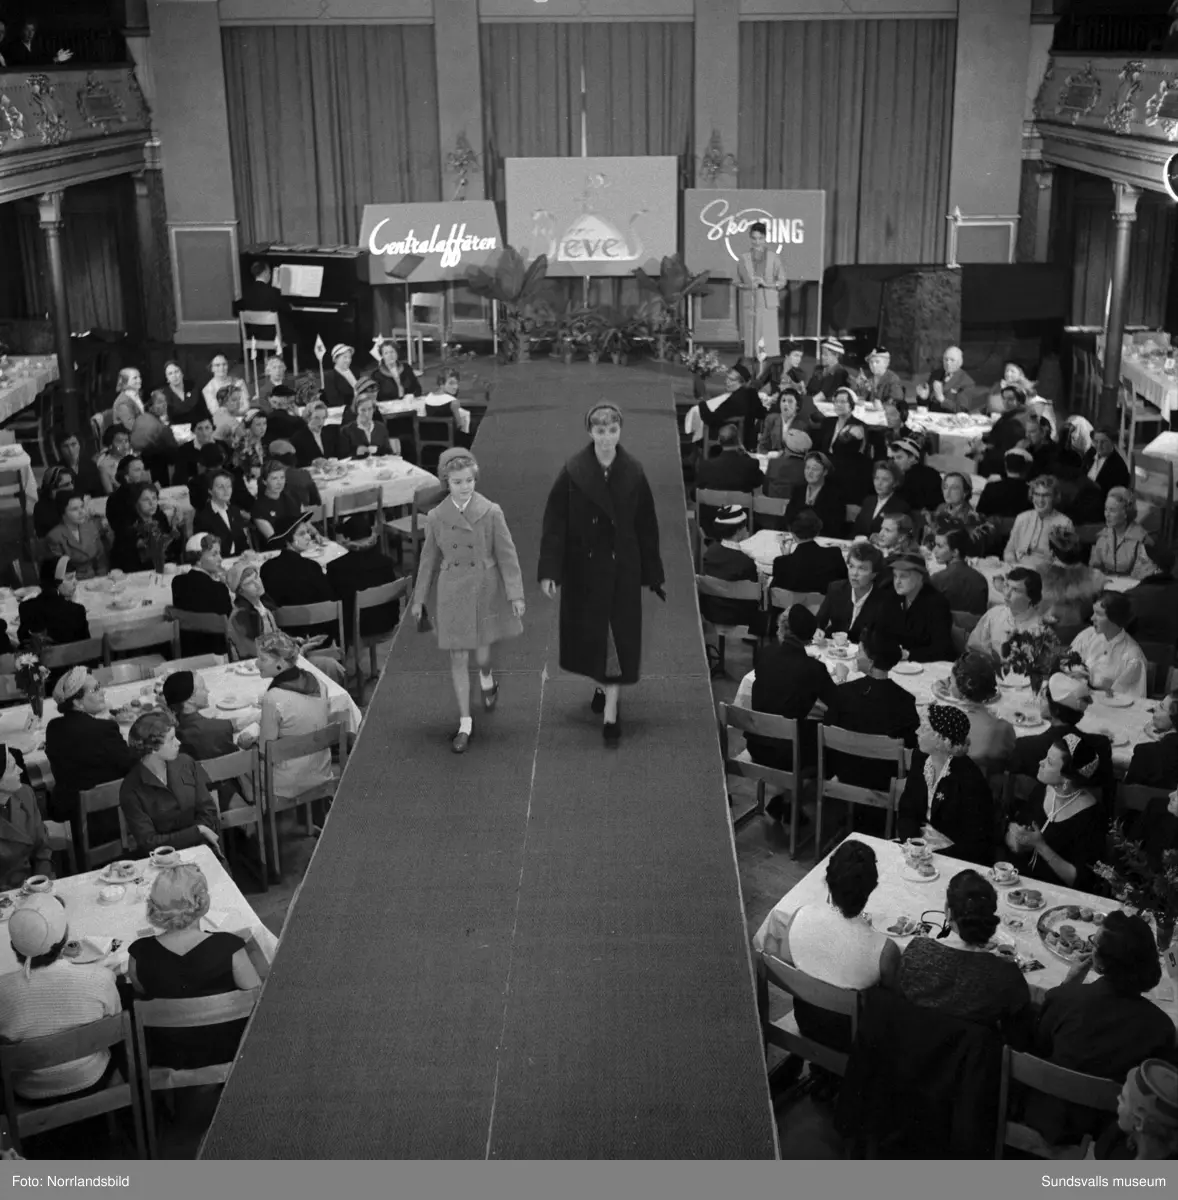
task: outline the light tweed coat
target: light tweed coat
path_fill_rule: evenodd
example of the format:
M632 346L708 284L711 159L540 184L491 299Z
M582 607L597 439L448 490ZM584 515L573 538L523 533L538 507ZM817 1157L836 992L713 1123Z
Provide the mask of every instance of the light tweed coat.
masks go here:
M523 625L511 612L511 602L525 598L518 556L501 508L476 492L462 514L449 496L428 513L413 603L425 603L436 630L439 647L444 650L471 650L521 634Z

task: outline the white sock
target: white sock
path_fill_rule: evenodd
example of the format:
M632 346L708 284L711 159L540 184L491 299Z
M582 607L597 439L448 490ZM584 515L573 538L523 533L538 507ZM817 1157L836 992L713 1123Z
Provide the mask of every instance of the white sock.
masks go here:
M495 686L493 672L489 671L485 672L480 668L479 674L480 680L480 685L483 690L489 690Z
M473 720L469 717L464 718L460 718L459 732L469 735L473 732Z

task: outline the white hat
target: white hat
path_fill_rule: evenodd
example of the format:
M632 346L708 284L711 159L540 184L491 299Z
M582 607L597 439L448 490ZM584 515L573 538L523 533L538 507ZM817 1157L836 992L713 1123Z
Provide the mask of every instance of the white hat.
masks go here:
M786 433L784 439L785 448L796 455L804 454L810 450L813 444L810 436L801 430L790 428Z
M831 337L824 340L821 345L821 350L828 350L840 356L844 353L844 347L842 342L836 337Z
M340 343L334 345L331 352L331 356L333 360L345 353L354 353L353 347Z
M744 508L736 504L720 507L712 521L714 525L732 529L747 523L748 517Z
M9 920L9 932L13 949L29 960L46 953L65 938L68 926L65 909L57 897L51 893L38 892L22 898L14 909ZM26 960L25 969L27 974L31 966Z
M185 546L186 553L196 553L205 551L205 541L207 537L216 536L205 533L196 533L189 538Z
M1050 676L1048 683L1048 696L1054 702L1072 710L1083 711L1092 703L1092 696L1087 682L1070 676L1061 672L1056 672Z

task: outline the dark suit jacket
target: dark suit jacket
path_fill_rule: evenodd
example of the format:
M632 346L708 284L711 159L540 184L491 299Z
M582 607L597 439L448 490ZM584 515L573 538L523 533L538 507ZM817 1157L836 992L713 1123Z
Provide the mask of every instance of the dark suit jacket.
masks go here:
M990 430L982 438L985 450L980 461L980 470L983 475L1001 473L1003 469L1004 455L1021 441L1025 434L1021 413L1012 411L1001 414Z
M195 760L212 759L236 752L238 748L234 739L234 726L230 720L208 718L198 713L182 713L177 716L178 724L177 733L182 752Z
M701 401L697 407L703 424L714 436L723 425L730 423L738 424L742 431L742 444L750 451L755 450L757 441L757 427L764 414L764 408L756 391L752 387L744 386L735 390L713 411L708 408L706 402Z
M1128 487L1130 483L1130 470L1119 450L1116 450L1105 460L1094 481L1104 497L1112 487ZM1082 465L1085 474L1090 470L1096 458L1095 449L1091 447L1085 454Z
M949 768L938 784L933 800L930 823L953 842L951 857L982 865L991 865L994 860L996 818L993 796L988 782L979 767L967 756L950 759ZM926 820L928 796L924 775L925 755L918 751L914 757L899 804L897 829L900 839L919 837Z
M232 608L232 598L226 584L207 575L204 571L195 568L190 571L173 577L171 586L173 607L189 612L219 614L228 616Z
M1172 731L1156 742L1145 741L1135 747L1125 783L1161 788L1173 788L1178 782L1178 732Z
M789 499L784 516L784 524L787 529L797 515L808 509L814 512L822 522L821 535L834 538L841 538L845 535L846 517L846 502L837 484L829 477L820 489L815 503L811 505L806 502L807 487L804 481L795 487Z
M87 639L90 635L86 610L81 604L65 599L55 592L51 595L42 593L20 603L18 639L24 645L32 634L43 634L53 642L58 644Z
M817 615L818 627L828 634L846 632L851 642L859 643L864 631L880 620L888 605L888 598L892 593L889 579L877 576L856 620L852 623L854 607L851 585L845 578L831 583Z
M285 546L276 557L265 562L261 568L261 576L267 596L277 606L314 604L337 599L327 576L320 565ZM338 630L334 621L320 626L292 628L286 631L295 636L327 635L331 644L338 642Z
M966 410L966 397L961 394L974 387L974 380L963 370L958 370L947 378L943 367L937 367L929 374L930 395L927 403L929 407L942 411L955 412ZM944 404L938 403L932 390L932 383L939 380L943 385Z
M930 576L930 585L947 597L953 611L984 615L989 605L989 584L984 576L965 562L956 561L951 563L944 570Z
M316 458L341 458L340 435L340 425L325 425L320 432L322 447L317 443L309 428L305 425L289 439L295 447L298 465L305 468L310 466Z
M226 557L235 557L252 548L252 541L250 532L251 522L241 510L231 503L228 507L229 520L227 524L209 504L196 512L193 521L193 532L217 535L221 540L222 554Z
M913 695L891 679L878 679L867 676L837 686L834 701L828 705L824 725L839 727L853 732L902 739L907 747L914 748L920 720ZM827 775L837 774L840 781L857 786L886 789L897 774L895 765L831 753L827 762Z
M163 845L170 845L178 849L206 845L207 841L197 828L199 823L217 832L219 825L217 807L194 760L184 753L166 764L167 785L162 784L142 762L135 763L124 779L120 793L120 805L138 852L143 854Z
M943 498L941 477L939 472L923 463L917 463L910 469L897 489L898 494L907 502L914 513L927 509L934 510L941 504Z
M701 489L720 490L751 493L762 485L763 473L757 460L741 450L724 450L698 463L695 473L695 483L697 491ZM711 535L711 523L717 511L713 506L705 505L700 508L700 521L704 532Z
M330 408L345 407L350 406L355 394L353 386L333 367L325 371L323 394L324 401Z
M754 710L803 721L819 699L828 705L834 701L836 688L830 674L819 660L810 657L796 639L789 637L784 641L772 644L760 653L750 701ZM751 735L745 739L751 756L757 762L789 770L792 764L789 751L781 752L780 744ZM801 765L808 766L813 760L813 747L817 736L811 726L799 729L799 738L802 742Z
M774 561L771 586L797 592L817 592L825 594L833 582L846 580L846 566L842 552L838 547L824 547L815 542L805 542L797 545L791 554L778 556Z
M977 503L977 513L983 517L1016 517L1030 506L1028 491L1028 480L1003 476L1003 479L987 482Z
M290 306L278 287L252 277L242 285L242 296L234 305L234 314L245 311L282 313Z
M726 581L757 581L758 574L755 562L741 550L726 546L720 541L715 541L705 549L701 562L701 574ZM701 595L700 600L701 615L710 622L717 625L757 625L760 605L755 601L741 601Z
M1158 642L1173 646L1178 639L1178 582L1173 576L1160 574L1146 578L1128 593L1136 622L1130 631L1137 642Z
M326 573L332 592L344 605L345 635L350 639L352 635L352 610L356 592L394 582L398 576L392 561L380 552L379 545L366 550L353 550L327 564ZM361 634L366 635L388 632L396 625L400 606L398 602L384 608L365 610L361 615Z
M287 466L286 471L286 485L284 491L296 501L300 508L321 505L321 498L317 486L309 472L304 468L297 466L293 467Z
M836 391L841 387L849 386L849 376L847 371L843 366L839 365L827 371L819 364L811 377L806 389L808 396L814 396L821 393L826 401L831 401Z
M885 608L881 615L881 622L909 653L909 660L918 663L955 660L952 639L952 615L948 599L926 582L910 606L894 591L889 594Z
M362 446L374 446L376 455L388 455L392 453L389 434L385 425L379 419L374 422L372 435L368 435L355 422L341 427L340 440L341 457L371 457L372 454L361 456L355 452Z
M896 492L888 497L880 514L874 515L878 497L873 492L863 498L859 514L851 525L848 535L853 539L861 536L867 537L880 531L884 517L894 515L911 513L911 508L907 501Z
M46 731L45 751L51 766L55 782L50 805L49 818L59 821L70 821L76 819L79 793L106 782L123 777L137 760L124 739L117 724L113 720L97 718L84 713L67 712L49 722Z

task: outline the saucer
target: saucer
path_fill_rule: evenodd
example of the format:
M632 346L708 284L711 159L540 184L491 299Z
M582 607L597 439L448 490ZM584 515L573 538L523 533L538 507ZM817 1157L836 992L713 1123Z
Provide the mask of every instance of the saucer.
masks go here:
M906 866L901 872L901 876L905 881L924 884L932 882L940 877L940 873L939 869L934 868L934 872L930 875L921 875L913 869Z
M230 695L218 700L216 704L216 708L226 711L235 711L249 707L250 703L248 699L241 697Z
M899 662L892 670L893 674L912 676L917 675L922 673L924 668L921 664L910 662Z
M1115 708L1119 709L1132 707L1134 702L1132 698L1121 695L1114 695L1112 696L1105 696L1095 701L1097 705L1110 708Z

